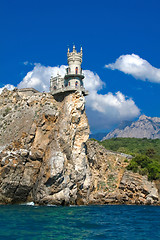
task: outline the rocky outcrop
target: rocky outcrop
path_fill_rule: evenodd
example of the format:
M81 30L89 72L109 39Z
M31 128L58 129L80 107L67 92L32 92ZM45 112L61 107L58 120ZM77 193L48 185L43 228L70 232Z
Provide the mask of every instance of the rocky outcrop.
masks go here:
M126 166L127 166L132 156L112 152L107 150L96 142L92 141L88 141L87 144L89 165L91 170L92 175L92 190L90 194L90 203L95 204L159 204L160 197L159 194L159 189L160 184L158 180L155 184L155 181L151 182L147 180L147 176L142 176L137 173L135 173L126 170Z
M106 135L103 139L103 140L112 138L116 138L120 137L125 138L125 137L132 138L144 138L153 139L160 138L160 118L156 117L148 117L144 115L141 115L138 120L127 126L125 126L122 130L121 128L117 128L111 132Z
M89 134L89 130L88 121L84 109L84 96L79 92L67 95L66 93L64 100L60 95L56 101L50 94L44 93L36 93L31 96L20 94L16 91L11 92L6 90L2 94L0 98L1 106L0 104L1 126L0 139L1 145L0 166L0 202L11 203L22 202L31 200L39 204L76 204L81 202L85 204L88 194L90 182L90 171L86 154L86 144Z
M159 204L158 187L158 183L149 182L146 177L126 171L126 167L130 160L130 156L111 152L107 150L96 142L88 140L89 132L89 127L87 118L85 112L85 100L81 92L74 92L70 94L60 95L55 98L48 93L36 93L29 95L18 92L17 90L11 91L4 90L0 96L0 113L1 123L0 134L0 204L13 203L22 203L32 201L37 204L54 204L59 205L80 204L106 204L111 203L116 204L120 203L131 204Z
M159 195L157 187L155 182L152 182L148 181L146 176L142 176L136 173L134 173L130 171L125 171L119 186L119 193L118 195L119 201L123 202L127 202L129 204L155 204L159 202Z

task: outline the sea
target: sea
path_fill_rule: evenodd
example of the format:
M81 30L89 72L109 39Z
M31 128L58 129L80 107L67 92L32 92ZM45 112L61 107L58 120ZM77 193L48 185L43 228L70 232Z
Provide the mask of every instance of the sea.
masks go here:
M69 240L73 239L78 240L84 239L91 240L107 239L108 240L112 239L125 240L142 240L160 239L160 206L144 206L116 205L94 206L71 206L67 207L47 206L13 205L0 205L0 239L31 240L29 239L40 240L54 239L57 240L65 239Z

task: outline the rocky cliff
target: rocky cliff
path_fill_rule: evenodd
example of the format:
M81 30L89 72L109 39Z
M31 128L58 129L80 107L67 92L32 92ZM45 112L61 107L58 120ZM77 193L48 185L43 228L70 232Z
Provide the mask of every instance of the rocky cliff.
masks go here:
M146 177L126 171L125 167L128 166L129 156L108 151L96 142L92 141L88 141L89 131L88 121L85 112L85 100L83 95L79 92L57 97L55 100L49 93L35 93L31 95L26 94L17 90L12 91L4 90L0 96L0 198L0 204L32 202L39 204L54 204L58 205L81 204L106 204L110 203L143 204L159 204L158 183L148 181Z
M113 138L124 137L135 138L144 138L153 139L160 138L160 118L156 117L148 117L144 115L141 115L138 120L126 126L122 129L121 128L117 128L111 132L106 135L103 139L103 140Z

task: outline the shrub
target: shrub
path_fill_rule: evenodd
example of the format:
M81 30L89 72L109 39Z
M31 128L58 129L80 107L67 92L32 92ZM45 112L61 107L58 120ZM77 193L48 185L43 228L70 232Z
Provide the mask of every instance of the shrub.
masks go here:
M127 167L128 170L132 170L133 172L137 172L138 170L138 165L136 161L135 162L133 158L130 163Z
M148 150L147 148L146 155L151 158L156 154L154 153L156 153L154 149L153 148L149 148Z
M149 172L148 176L149 180L151 180L154 179L152 180L160 179L160 164L158 162L154 161L148 165L148 172Z
M138 172L143 175L148 175L148 179L151 180L153 180L160 179L160 163L155 159L150 159L148 156L144 155L137 155L136 157L132 159L130 163L127 167L128 170L132 170L134 172Z

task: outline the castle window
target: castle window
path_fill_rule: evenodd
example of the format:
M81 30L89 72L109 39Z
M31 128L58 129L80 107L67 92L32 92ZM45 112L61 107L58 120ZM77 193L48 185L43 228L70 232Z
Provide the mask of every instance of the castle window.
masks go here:
M56 90L56 86L54 86L54 90Z
M68 69L68 74L70 71L70 66Z
M75 74L78 74L78 67L76 67L75 72Z
M62 89L64 87L62 84Z
M78 81L75 82L75 87L79 86L78 85Z
M70 86L70 82L68 82L69 87Z

